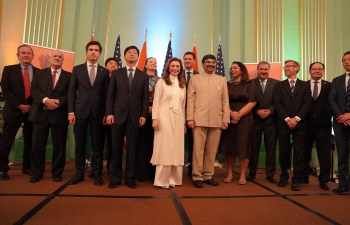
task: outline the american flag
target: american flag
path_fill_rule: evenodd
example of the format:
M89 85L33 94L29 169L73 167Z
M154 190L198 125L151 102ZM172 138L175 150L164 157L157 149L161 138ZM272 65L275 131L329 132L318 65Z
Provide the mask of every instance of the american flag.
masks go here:
M166 64L171 57L172 59L172 53L171 40L169 40L167 51L164 64L162 72L162 76L163 78L164 71Z
M117 39L114 53L114 56L117 60L118 64L118 68L122 68L122 63L120 51L120 34L119 34Z
M223 58L222 50L220 40L219 42L218 51L217 55L216 68L216 74L225 77L224 61Z

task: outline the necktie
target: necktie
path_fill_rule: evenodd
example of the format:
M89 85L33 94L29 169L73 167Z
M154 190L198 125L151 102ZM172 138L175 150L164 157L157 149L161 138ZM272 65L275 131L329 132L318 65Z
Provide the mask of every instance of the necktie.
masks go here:
M95 65L90 65L90 67L91 67L89 76L90 80L91 86L93 86L95 77L95 68L94 70Z
M318 96L318 85L316 85L320 82L316 81L314 82L313 97L314 101L316 101Z
M25 91L25 98L27 99L30 95L30 77L29 72L27 67L25 67L24 70L23 75L23 79Z
M57 71L55 71L57 70L53 71L52 76L52 87L54 88L55 87L56 75Z
M350 107L350 73L348 73L347 76L349 76L348 83L347 82L347 87L346 102L346 106L349 107Z
M129 73L128 78L129 82L129 86L130 88L132 83L133 77L133 69L131 68L128 69Z
M292 95L293 94L295 86L294 83L296 82L293 80L290 81L290 87Z
M265 81L263 80L261 80L261 84L262 92L263 94L265 90Z
M191 77L191 72L187 72L186 86L188 86L189 81Z

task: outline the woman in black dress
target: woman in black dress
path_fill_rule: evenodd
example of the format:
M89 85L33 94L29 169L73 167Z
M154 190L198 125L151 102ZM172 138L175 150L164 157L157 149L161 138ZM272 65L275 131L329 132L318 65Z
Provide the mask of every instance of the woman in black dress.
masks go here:
M249 80L249 76L246 68L244 64L240 62L234 61L231 66L230 71L231 76L233 79L227 83L228 87L231 122L227 130L223 130L222 133L220 143L220 154L226 155L226 160L228 171L227 177L223 180L226 184L233 180L233 170L236 159L236 157L239 157L241 172L239 182L242 185L246 184L245 174L248 166L249 160L254 150L254 125L252 109L256 104L257 99L256 94L255 85Z
M155 58L151 57L146 59L144 69L143 71L148 74L149 80L149 114L147 118L146 117L146 122L144 126L140 127L137 153L136 172L136 177L139 182L150 180L154 180L155 172L155 167L150 162L152 156L153 150L154 129L152 127L152 113L153 97L156 84L159 78L156 74L157 62Z

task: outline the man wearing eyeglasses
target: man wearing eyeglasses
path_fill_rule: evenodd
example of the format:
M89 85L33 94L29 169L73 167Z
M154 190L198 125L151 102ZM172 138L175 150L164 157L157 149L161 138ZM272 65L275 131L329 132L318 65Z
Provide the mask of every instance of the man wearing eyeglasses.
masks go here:
M280 181L277 184L278 187L285 187L288 183L289 176L288 169L290 162L290 156L291 152L290 143L290 136L292 135L294 149L293 156L293 173L291 190L296 191L301 190L300 185L302 182L302 173L304 157L304 153L305 137L307 125L306 116L311 106L312 97L309 83L297 79L297 74L299 71L300 67L299 63L293 60L285 60L284 72L288 79L276 84L274 91L274 106L277 113L277 131L279 142L279 161L281 169Z
M328 97L331 87L331 83L322 79L324 72L324 64L320 62L314 62L310 64L309 73L311 78L309 82L311 89L312 103L306 118L307 124L307 129L305 139L305 153L303 173L302 179L303 183L309 183L310 162L312 149L314 142L316 143L317 154L320 167L320 174L318 178L321 189L325 190L329 190L328 183L330 176L330 163L331 135L331 115L332 117L330 106L328 101Z

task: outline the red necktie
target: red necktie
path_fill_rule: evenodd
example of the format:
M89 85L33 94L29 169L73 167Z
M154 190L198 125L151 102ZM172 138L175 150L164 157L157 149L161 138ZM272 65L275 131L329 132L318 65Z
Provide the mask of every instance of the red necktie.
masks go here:
M55 87L56 75L57 71L55 71L57 70L53 71L52 76L52 87L54 88Z
M30 76L28 70L27 66L26 68L25 66L23 74L23 79L25 91L25 98L27 99L30 95Z

